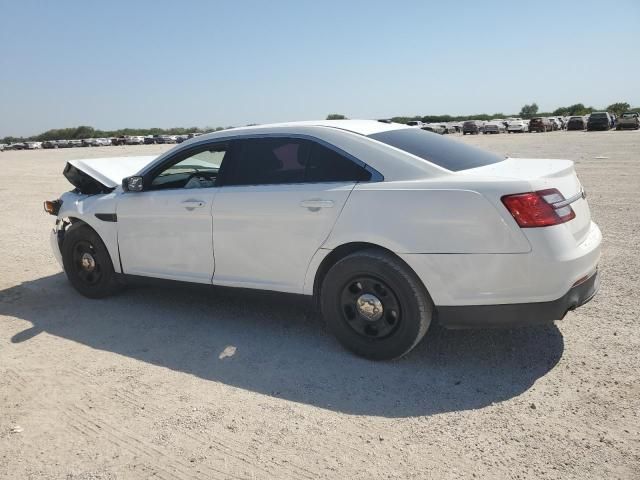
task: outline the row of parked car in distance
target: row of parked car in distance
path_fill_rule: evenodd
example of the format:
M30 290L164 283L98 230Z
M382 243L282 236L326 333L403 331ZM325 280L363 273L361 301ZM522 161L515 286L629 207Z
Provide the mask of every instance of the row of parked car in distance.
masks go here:
M182 135L126 136L103 138L94 138L67 140L49 140L40 142L32 141L22 142L6 145L0 143L0 150L21 150L46 149L63 148L86 147L112 146L125 145L160 144L170 144L181 143L188 139L201 135L201 133L191 133Z
M530 120L516 118L500 119L488 121L470 120L462 122L436 123L424 123L420 121L408 121L407 125L440 134L460 133L465 134L495 134L506 133L543 132L562 130L578 130L582 131L607 130L613 128L617 130L630 129L640 130L640 116L638 112L625 112L619 118L608 112L594 112L586 116L556 117L535 117ZM202 134L196 132L182 135L168 135L124 136L105 138L94 138L67 140L50 140L41 142L31 141L8 144L0 144L0 150L19 150L106 146L154 144L168 144L179 143ZM390 120L378 120L387 124Z
M536 117L529 120L516 119L500 120L494 120L487 122L472 120L467 121L462 124L462 134L499 133L546 132L560 130L588 130L586 131L617 129L615 130L632 129L640 129L640 118L638 112L626 112L619 117L607 112L594 112L589 115L565 117Z

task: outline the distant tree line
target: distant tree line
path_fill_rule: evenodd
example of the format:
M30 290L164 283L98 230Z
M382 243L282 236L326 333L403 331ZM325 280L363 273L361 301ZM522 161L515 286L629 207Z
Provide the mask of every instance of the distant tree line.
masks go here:
M482 120L486 121L499 118L513 117L530 118L537 116L569 116L586 115L594 111L606 111L620 115L626 111L640 111L640 107L630 107L629 102L617 102L610 105L605 109L598 109L592 106L586 107L581 103L555 109L553 112L539 112L538 106L535 102L529 105L524 105L518 114L503 114L505 113L461 115L456 116L448 115L429 115L397 116L387 119L397 123L405 123L416 120L428 123L442 123L469 120ZM7 136L0 139L0 143L12 143L28 141L64 140L91 138L114 137L126 135L133 136L160 135L181 135L189 133L206 133L232 127L201 128L197 127L186 128L182 127L166 128L126 128L115 130L99 130L87 125L69 128L59 129L52 129L40 134L28 137L19 137ZM336 120L347 119L346 115L333 113L327 116L327 120Z
M189 133L206 133L225 129L223 127L209 128L190 127L192 128L177 127L165 129L161 128L149 128L145 129L137 128L127 128L115 130L103 130L95 129L90 126L79 126L77 127L58 129L52 129L40 134L29 137L18 137L8 136L0 139L0 143L12 143L30 141L65 140L92 138L117 137L126 135L131 136L162 135L181 135Z
M519 116L523 118L531 118L535 116L581 116L589 114L595 111L608 111L609 113L613 113L619 116L626 111L638 111L639 106L632 109L628 102L617 102L608 106L604 109L598 109L591 106L587 107L583 104L579 103L564 107L560 107L551 112L539 112L537 104L533 103L530 105L524 105L521 110Z

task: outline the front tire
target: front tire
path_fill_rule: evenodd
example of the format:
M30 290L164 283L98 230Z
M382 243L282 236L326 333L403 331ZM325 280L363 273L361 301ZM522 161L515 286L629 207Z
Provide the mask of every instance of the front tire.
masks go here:
M430 297L415 273L391 254L375 249L369 249L354 253L338 261L327 273L322 283L320 293L320 303L323 316L330 330L342 345L358 355L375 360L388 360L401 357L413 349L425 335L431 322L433 307Z
M97 233L87 225L82 223L75 223L65 233L64 239L61 250L64 269L70 284L81 294L89 298L104 298L116 292L121 286L116 275L108 250Z

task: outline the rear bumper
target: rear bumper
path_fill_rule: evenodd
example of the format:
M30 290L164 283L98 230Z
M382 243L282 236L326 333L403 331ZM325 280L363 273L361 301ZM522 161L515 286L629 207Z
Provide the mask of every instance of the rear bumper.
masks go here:
M602 235L596 224L591 222L587 233L577 245L566 224L549 227L536 232L531 229L526 233L533 250L528 253L496 254L398 254L420 278L428 291L437 309L444 307L460 307L484 305L511 305L552 302L571 289L578 280L593 273L599 263Z
M453 329L511 327L541 324L563 319L567 312L587 303L596 295L600 285L599 275L597 269L588 279L573 287L563 296L553 301L545 302L511 304L489 305L442 306L436 308L436 322L443 327Z

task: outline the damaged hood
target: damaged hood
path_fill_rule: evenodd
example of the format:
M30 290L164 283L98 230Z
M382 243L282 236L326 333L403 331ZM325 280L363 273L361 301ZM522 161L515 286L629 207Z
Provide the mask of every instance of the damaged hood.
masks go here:
M158 156L135 156L133 157L117 157L73 160L69 161L64 171L65 177L77 188L82 191L85 189L87 183L101 186L105 190L111 190L122 183L123 178L133 175L137 173L155 160ZM88 175L90 179L86 178Z

